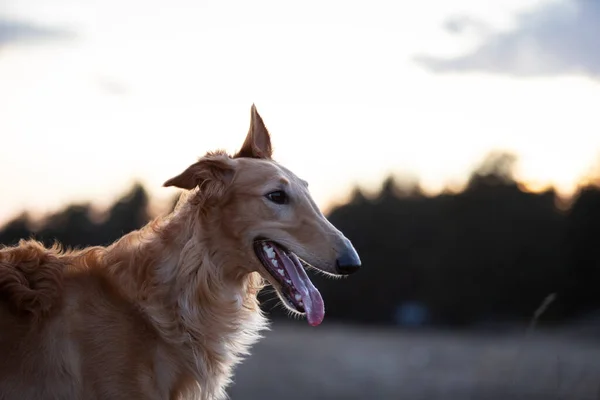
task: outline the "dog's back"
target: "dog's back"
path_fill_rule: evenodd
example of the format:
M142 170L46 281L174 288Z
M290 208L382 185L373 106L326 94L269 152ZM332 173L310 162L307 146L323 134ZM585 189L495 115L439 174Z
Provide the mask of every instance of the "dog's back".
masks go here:
M46 249L39 242L21 240L18 246L0 249L0 301L3 307L8 307L16 315L26 316L32 321L38 321L48 315L58 304L62 295L65 265L59 258L56 249Z
M141 366L152 362L152 344L156 343L153 331L134 308L118 294L99 270L72 264L70 257L61 255L53 249L46 249L36 242L20 242L19 247L0 249L0 399L31 399L52 398L56 399L131 398L143 398L145 384L149 393L157 393L153 383ZM130 384L139 380L139 386Z
M55 394L64 397L72 397L73 393L68 393L72 385L65 381L68 366L62 360L68 355L60 350L67 350L59 343L66 326L54 323L62 302L65 266L54 251L43 248L39 243L32 241L21 241L18 246L0 250L0 355L0 398L43 398L50 394L37 390L48 385L41 382L57 382L52 384L63 391Z

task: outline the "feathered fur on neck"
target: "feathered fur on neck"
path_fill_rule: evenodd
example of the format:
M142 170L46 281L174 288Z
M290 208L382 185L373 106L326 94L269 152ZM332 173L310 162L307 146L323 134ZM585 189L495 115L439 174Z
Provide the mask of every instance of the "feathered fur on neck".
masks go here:
M198 208L189 203L193 192L182 196L172 215L155 220L140 230L126 235L107 249L104 257L111 278L115 280L123 295L137 305L150 322L166 345L173 349L186 361L179 371L173 371L173 375L182 374L188 376L179 378L188 382L182 390L190 395L199 395L202 400L226 398L224 389L230 381L233 367L247 354L251 345L261 338L260 331L267 329L267 322L260 309L257 296L264 282L258 273L243 273L233 265L227 248L217 248L212 233L207 231L204 226L214 226L218 215L198 215Z

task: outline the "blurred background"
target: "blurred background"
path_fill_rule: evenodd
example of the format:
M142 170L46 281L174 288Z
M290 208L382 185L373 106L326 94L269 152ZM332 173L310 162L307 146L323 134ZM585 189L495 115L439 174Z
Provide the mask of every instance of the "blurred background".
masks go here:
M310 182L311 192L330 220L354 242L365 268L345 280L332 280L312 275L326 302L326 321L318 328L288 318L270 292L261 293L264 308L274 321L273 328L238 369L230 393L232 400L257 399L600 399L600 7L596 0L537 0L307 1L302 2L173 0L3 0L0 9L0 243L7 245L32 236L49 244L56 239L70 246L104 245L170 211L179 192L160 186L210 149L239 149L248 129L250 105L255 102L272 135L276 159Z

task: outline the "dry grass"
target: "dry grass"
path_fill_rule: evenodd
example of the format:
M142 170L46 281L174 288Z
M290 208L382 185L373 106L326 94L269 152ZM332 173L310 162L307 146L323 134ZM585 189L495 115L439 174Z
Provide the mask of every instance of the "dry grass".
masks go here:
M289 400L324 399L431 400L443 399L458 400L509 400L513 399L532 400L600 400L600 340L596 343L563 335L544 333L499 335L491 336L442 333L408 332L325 325L312 329L299 321L293 323L274 325L273 329L254 349L251 356L236 370L235 383L229 390L231 400L284 399Z

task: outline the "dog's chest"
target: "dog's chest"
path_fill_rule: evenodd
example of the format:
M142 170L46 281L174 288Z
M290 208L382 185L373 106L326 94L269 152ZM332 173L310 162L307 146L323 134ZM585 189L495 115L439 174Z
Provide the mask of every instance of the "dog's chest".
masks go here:
M267 321L258 308L250 307L244 304L241 296L229 298L235 305L235 312L230 313L227 319L222 318L223 314L213 314L221 317L211 321L205 320L202 329L187 337L192 340L186 354L190 359L189 372L193 379L183 379L187 382L184 392L188 393L195 392L188 398L213 399L221 399L226 397L225 390L231 380L233 373L233 368L242 361L243 357L248 356L252 347L261 337L261 332L267 328ZM189 397L182 392L183 399ZM166 375L167 379L172 378Z

